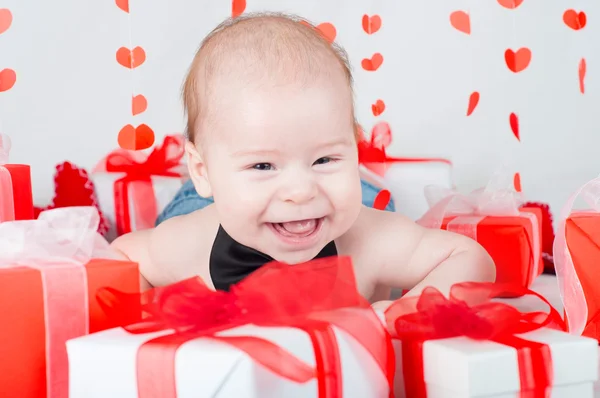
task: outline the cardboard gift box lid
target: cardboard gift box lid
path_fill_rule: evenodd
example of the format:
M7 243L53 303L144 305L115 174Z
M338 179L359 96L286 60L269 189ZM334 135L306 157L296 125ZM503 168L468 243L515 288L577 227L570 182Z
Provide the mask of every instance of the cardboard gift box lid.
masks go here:
M423 347L425 381L428 387L438 391L452 392L451 396L485 397L520 392L520 386L517 353L515 348L489 341L477 341L464 337L425 341ZM550 347L553 370L553 386L562 386L588 382L590 386L598 377L598 342L594 339L572 335L555 330L544 328L520 335L524 339L545 343ZM402 373L401 366L410 366L410 364L402 364L400 353L401 349L397 349L397 375ZM401 346L400 342L394 343Z

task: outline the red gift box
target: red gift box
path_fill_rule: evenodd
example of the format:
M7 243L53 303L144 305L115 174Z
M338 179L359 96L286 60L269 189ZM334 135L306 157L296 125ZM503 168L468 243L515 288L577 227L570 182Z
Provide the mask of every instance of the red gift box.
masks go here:
M107 286L131 292L139 292L139 271L136 263L114 260L106 242L96 234L98 215L94 207L60 209L43 212L38 220L5 222L0 224L0 318L2 322L0 335L0 396L26 398L68 398L68 363L65 343L68 339L121 325L126 320L108 317L104 314L96 297L97 290Z
M28 165L13 164L7 164L11 146L10 138L6 135L0 134L0 222L16 220L30 220L34 218L30 168Z
M578 335L582 334L600 340L600 286L598 282L598 262L600 255L600 177L588 182L576 190L567 201L561 212L561 216L558 222L553 250L555 268L569 332ZM591 210L572 212L575 202L580 197L584 199Z
M537 207L521 207L522 200L519 193L513 190L494 189L478 190L466 195L442 188L430 187L426 192L432 208L418 221L421 225L431 228L440 228L467 236L475 240L485 248L496 264L496 283L515 283L528 288L537 276L543 272L543 265L541 241L542 237L542 211Z

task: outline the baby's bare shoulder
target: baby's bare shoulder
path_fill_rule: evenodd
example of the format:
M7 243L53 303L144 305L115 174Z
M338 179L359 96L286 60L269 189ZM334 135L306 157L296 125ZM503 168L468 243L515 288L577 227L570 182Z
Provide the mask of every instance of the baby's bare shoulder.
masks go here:
M422 237L423 228L410 219L398 213L378 210L364 206L363 207L357 220L346 234L339 239L344 252L358 259L367 259L370 264L387 262L391 256L398 256L403 257L410 254Z
M152 286L161 286L172 283L197 275L201 276L209 284L208 260L212 246L219 224L214 210L211 205L203 209L184 215L174 217L163 222L155 228L125 235L113 242L113 246L132 260L139 263L141 273Z

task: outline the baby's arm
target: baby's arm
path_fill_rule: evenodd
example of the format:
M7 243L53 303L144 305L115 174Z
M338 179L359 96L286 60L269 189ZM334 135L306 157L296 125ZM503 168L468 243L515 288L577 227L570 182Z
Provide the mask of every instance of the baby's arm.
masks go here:
M411 290L406 295L418 295L427 286L434 286L446 295L453 284L466 281L495 281L495 264L485 249L475 241L465 236L445 231L424 228L398 213L379 212L371 217L375 219L373 224L373 241L377 241L380 268L378 269L377 282L383 285Z
M197 275L206 280L207 272L201 266L204 256L210 249L218 221L217 221L210 206L204 209L188 214L171 218L163 222L155 228L134 232L121 236L112 243L112 247L132 261L139 263L141 278L141 288L145 290L155 286L164 286Z

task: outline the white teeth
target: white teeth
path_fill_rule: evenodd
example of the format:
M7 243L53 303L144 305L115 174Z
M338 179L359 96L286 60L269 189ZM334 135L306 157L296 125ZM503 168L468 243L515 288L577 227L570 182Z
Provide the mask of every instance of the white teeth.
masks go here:
M291 234L305 234L313 231L316 227L317 223L317 219L310 219L308 220L304 220L289 222L281 223L282 228Z

